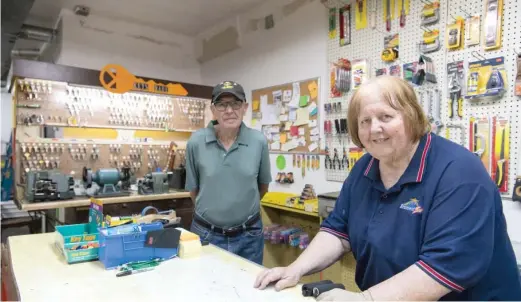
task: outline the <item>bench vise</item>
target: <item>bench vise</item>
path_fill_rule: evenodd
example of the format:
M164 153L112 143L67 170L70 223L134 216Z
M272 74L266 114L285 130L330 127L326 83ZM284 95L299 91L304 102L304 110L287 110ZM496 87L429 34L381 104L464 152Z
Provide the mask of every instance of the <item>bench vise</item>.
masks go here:
M163 194L169 192L169 186L168 177L166 173L162 172L153 172L145 175L143 180L138 180L138 193L143 195L150 194Z

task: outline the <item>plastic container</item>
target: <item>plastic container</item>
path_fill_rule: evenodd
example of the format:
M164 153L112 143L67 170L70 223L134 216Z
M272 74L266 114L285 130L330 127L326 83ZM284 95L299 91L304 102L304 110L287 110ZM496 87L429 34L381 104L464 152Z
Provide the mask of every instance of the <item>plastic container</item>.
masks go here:
M143 224L138 225L136 224L121 226L127 228L131 225L135 231L131 233L119 234L115 228L110 229L104 228L99 228L99 259L103 264L106 269L112 269L118 266L129 262L140 261L145 261L157 258L168 259L177 256L178 252L178 248L162 248L146 247L145 242L148 231L164 229L162 223L158 222L157 223Z
M62 253L69 264L86 261L95 260L98 258L99 246L97 229L93 229L92 224L75 224L71 225L55 226L55 246Z

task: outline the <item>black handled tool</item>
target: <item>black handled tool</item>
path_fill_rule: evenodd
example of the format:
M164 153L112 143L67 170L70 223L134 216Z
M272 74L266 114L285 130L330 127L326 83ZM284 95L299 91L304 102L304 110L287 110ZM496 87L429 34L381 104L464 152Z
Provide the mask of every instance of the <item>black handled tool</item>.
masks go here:
M306 297L312 296L316 298L317 297L321 294L330 290L337 288L345 290L344 284L334 283L330 280L323 280L323 281L312 283L308 283L303 285L302 288L302 295Z

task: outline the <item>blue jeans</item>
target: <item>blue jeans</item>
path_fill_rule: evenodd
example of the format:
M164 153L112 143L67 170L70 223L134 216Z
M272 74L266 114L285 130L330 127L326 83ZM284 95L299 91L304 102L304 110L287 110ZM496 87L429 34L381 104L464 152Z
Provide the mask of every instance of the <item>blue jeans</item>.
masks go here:
M260 218L254 225L250 226L247 230L240 234L232 237L223 235L219 233L213 232L197 223L194 219L192 223L190 231L199 235L201 240L205 240L212 244L258 264L262 266L264 245L263 226Z

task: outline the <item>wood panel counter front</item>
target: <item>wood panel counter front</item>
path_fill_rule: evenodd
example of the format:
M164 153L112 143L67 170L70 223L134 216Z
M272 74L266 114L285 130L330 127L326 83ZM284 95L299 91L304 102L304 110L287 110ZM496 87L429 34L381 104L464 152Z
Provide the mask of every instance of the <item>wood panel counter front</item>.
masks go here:
M257 274L264 268L254 263L212 245L203 246L201 255L196 258L184 259L176 258L163 262L154 270L123 277L115 277L115 270L105 270L101 262L97 261L69 265L53 246L54 233L13 236L8 238L8 251L10 258L10 269L15 290L19 296L9 294L12 298L24 301L162 301L244 301L314 301L314 298L306 298L301 295L301 285L278 292L271 287L261 291L252 287Z

